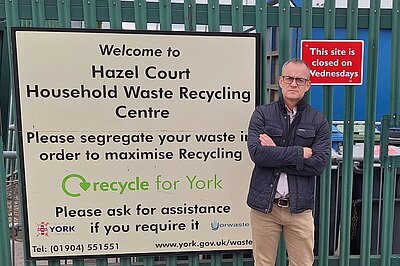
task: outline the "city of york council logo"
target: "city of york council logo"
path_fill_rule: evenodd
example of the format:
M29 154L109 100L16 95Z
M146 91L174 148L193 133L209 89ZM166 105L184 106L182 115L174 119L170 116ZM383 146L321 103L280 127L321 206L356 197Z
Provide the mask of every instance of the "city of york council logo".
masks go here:
M43 222L43 221L38 224L37 222L37 233L36 237L43 236L47 236L48 238L50 234L60 235L61 234L68 234L75 233L76 231L76 227L75 225L65 224L56 224L52 225L51 226L49 222Z
M39 224L37 224L37 234L36 238L37 237L40 235L45 236L49 236L48 232L48 228L49 222L42 222Z

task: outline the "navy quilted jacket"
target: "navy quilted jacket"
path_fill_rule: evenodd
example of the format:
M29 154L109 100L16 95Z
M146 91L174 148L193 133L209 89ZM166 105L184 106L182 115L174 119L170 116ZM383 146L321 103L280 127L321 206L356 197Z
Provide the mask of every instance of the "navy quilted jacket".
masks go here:
M318 111L307 104L304 98L297 104L297 114L291 124L282 97L276 102L259 106L254 111L249 124L247 145L250 156L255 165L252 174L247 201L248 206L254 209L265 212L271 212L276 192L277 183L281 172L285 172L288 177L290 208L291 213L298 213L308 209L312 209L314 204L314 181L316 177L321 175L326 166L331 147L330 140L330 127L324 116ZM259 136L263 132L272 138L277 147L261 146ZM303 147L310 147L313 153L311 157L303 159Z

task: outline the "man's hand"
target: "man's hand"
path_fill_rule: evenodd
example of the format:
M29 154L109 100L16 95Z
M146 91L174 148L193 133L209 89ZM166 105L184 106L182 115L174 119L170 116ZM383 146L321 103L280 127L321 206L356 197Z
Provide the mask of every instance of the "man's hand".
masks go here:
M312 149L307 147L303 147L303 156L304 158L308 158L312 156Z
M259 139L261 143L262 146L276 146L276 145L272 139L266 134L260 134Z

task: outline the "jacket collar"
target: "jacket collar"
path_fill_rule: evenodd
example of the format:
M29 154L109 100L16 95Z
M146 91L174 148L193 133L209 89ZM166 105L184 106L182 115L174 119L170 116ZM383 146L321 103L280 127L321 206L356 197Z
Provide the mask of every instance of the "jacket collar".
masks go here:
M304 97L298 102L297 107L297 111L301 111L305 109L307 105L307 103L305 99L305 97ZM286 114L286 107L284 103L283 96L280 96L278 102L279 105L281 110L283 110Z

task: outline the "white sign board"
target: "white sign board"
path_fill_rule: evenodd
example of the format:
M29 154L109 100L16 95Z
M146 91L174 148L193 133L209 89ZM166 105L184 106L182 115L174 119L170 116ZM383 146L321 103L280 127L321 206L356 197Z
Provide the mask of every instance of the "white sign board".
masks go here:
M196 251L242 250L251 248L248 208L245 203L252 164L247 152L246 142L248 121L256 104L256 92L259 88L259 34L222 34L157 32L65 30L37 29L13 29L17 109L27 246L29 258L39 259L55 257L100 256Z

